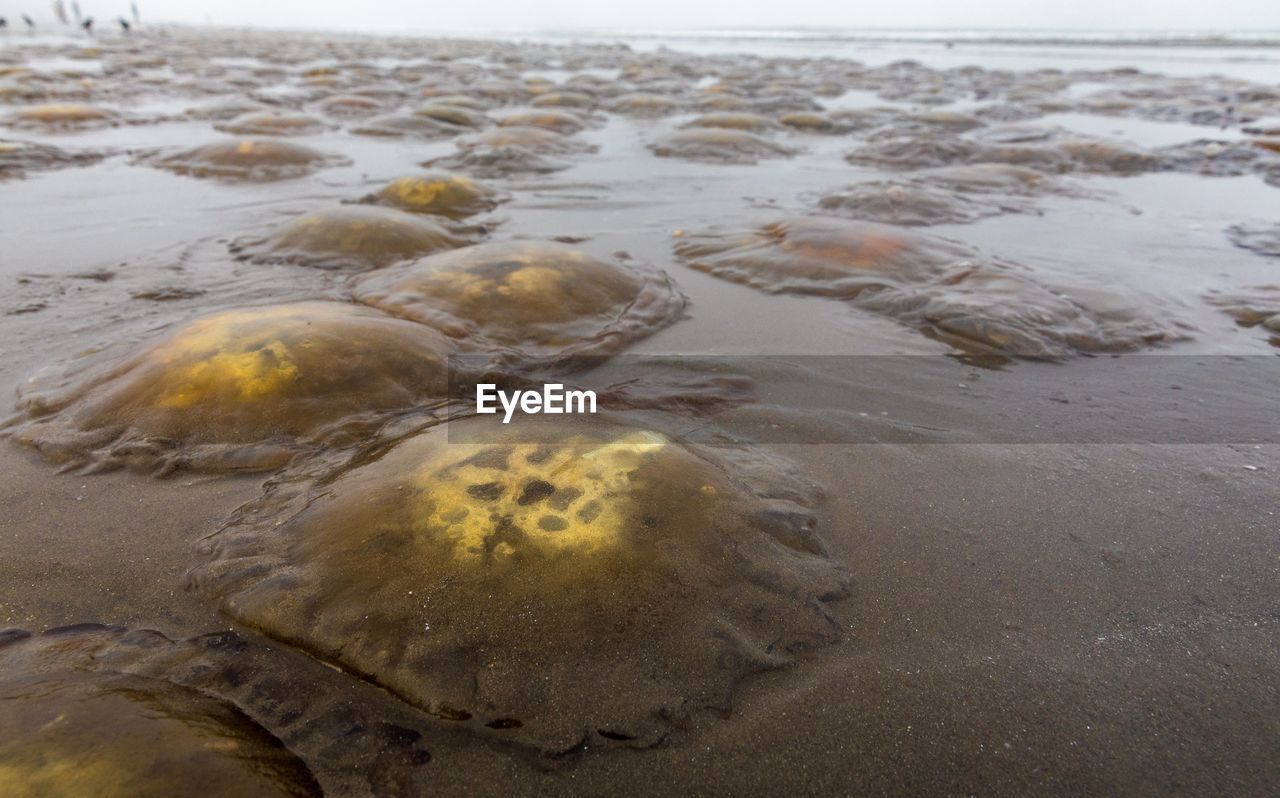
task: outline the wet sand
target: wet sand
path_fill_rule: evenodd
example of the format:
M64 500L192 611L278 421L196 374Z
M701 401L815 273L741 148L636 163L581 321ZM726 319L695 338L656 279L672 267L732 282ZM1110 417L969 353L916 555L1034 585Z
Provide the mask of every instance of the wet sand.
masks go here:
M313 109L324 98L369 84L402 82L389 107L414 107L427 81L408 82L396 69L455 70L441 86L463 90L485 77L545 75L560 83L579 71L679 98L681 109L651 118L601 111L575 139L598 149L550 155L569 167L549 174L505 174L487 180L511 199L483 216L489 241L575 236L597 257L619 252L668 272L689 300L687 317L633 344L613 367L628 376L648 355L722 359L726 370L772 386L765 399L693 416L660 408L680 425L744 438L795 463L828 497L813 509L830 558L849 570L850 595L830 605L841 637L736 687L731 708L697 713L656 747L634 751L602 739L554 760L428 716L370 684L230 621L209 598L186 589L187 573L203 559L197 545L258 494L270 474L63 473L29 449L5 442L0 490L0 625L34 631L88 622L158 630L174 640L230 628L283 654L284 662L372 726L380 717L412 729L429 760L384 769L404 778L378 782L372 761L344 762L314 739L354 732L325 720L306 735L246 702L240 708L292 746L330 793L671 793L1114 793L1269 794L1280 775L1280 618L1277 547L1280 447L1266 425L1275 415L1275 345L1262 327L1244 327L1205 298L1278 284L1276 259L1232 244L1224 229L1246 221L1277 222L1270 161L1222 177L1168 164L1140 175L1055 171L1077 194L1034 196L1035 211L918 228L1015 261L1038 283L1082 285L1134 302L1152 319L1183 322L1186 336L1137 351L1174 360L1247 357L1259 370L1225 420L1208 393L1201 418L1250 433L1187 446L1184 421L1163 414L1167 395L1115 372L1095 386L1109 424L1148 422L1137 442L1089 435L1092 415L1061 411L1062 433L997 443L1002 414L1022 419L1048 404L1033 369L1093 375L1085 359L1049 364L1013 360L990 372L951 356L964 353L895 318L827 297L763 292L691 268L673 255L672 243L709 228L748 229L780 218L818 214L817 197L858 182L899 179L909 172L846 162L847 152L889 135L952 140L1002 125L989 120L967 135L920 128L904 115L875 132L763 134L797 155L730 164L656 156L647 146L695 117L700 87L754 72L790 76L827 110L888 106L905 114L1006 104L1008 76L933 71L848 77L851 90L830 98L812 92L840 62L778 62L666 54L636 58L621 49L398 42L389 56L377 40L343 36L331 56L316 37L248 38L259 61L233 55L237 38L174 30L159 38L105 39L100 57L71 60L79 45L8 46L0 52L54 78L33 84L46 94L79 81L57 70L108 68L82 100L130 114L137 123L73 133L0 128L0 138L103 152L104 159L0 181L0 277L5 283L0 389L11 395L30 381L75 384L82 366L117 358L193 317L228 308L307 299L345 300L350 272L236 260L227 247L235 239L264 235L294 216L359 198L424 161L454 154L456 135L432 140L367 138ZM187 147L226 137L182 111L214 99L248 94L326 119L332 129L289 139L351 160L293 180L229 183L171 174L144 161L150 149ZM1211 126L1149 119L1156 111L1073 106L1083 87L1125 88L1141 78L1119 72L1043 76L1018 104L1041 103L1040 115L1015 124L1125 140L1150 152L1199 139L1254 140L1243 128L1278 125L1280 86L1253 86L1258 117ZM180 86L181 48L219 59L226 71ZM810 383L787 384L783 364L799 356L834 358ZM849 357L888 355L874 391L861 383ZM856 434L858 413L910 435ZM305 70L334 65L340 85L307 84ZM120 59L161 50L166 66L129 66ZM742 81L740 93L759 106L776 93ZM532 95L485 111L494 120L522 109ZM926 73L936 81L935 99L909 95ZM994 101L975 100L973 84L996 86ZM187 295L163 301L142 298L177 287ZM759 434L768 424L787 424L794 434ZM1187 116L1175 96L1164 116ZM270 71L250 71L277 50Z

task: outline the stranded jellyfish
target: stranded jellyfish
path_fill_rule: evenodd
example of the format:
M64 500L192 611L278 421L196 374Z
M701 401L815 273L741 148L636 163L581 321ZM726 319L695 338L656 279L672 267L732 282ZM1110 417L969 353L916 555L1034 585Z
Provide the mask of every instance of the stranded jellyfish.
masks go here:
M697 128L731 129L756 133L776 129L778 124L767 118L753 113L716 113L700 116L687 123L684 127Z
M427 161L422 165L444 169L465 171L482 178L499 178L517 174L546 174L567 169L571 164L544 156L520 146L477 146L463 149L456 154Z
M30 142L6 140L0 139L0 180L23 177L28 171L37 171L72 166L90 165L102 159L101 153L87 152L72 153L54 146Z
M771 292L810 294L849 300L856 307L888 315L962 350L1056 359L1074 352L1124 351L1179 337L1121 297L1040 285L1028 271L986 257L969 247L944 239L928 237L888 225L823 218L800 218L771 223L746 233L710 233L685 237L675 247L676 254L692 268Z
M621 114L632 116L664 116L675 112L678 107L676 100L665 95L649 93L627 93L614 98L607 106L610 111Z
M516 353L525 358L563 357L568 354L609 354L677 319L685 302L664 274L638 271L617 262L598 259L570 246L548 242L515 241L484 244L453 251L353 278L352 291L355 300L430 326L472 344Z
M1265 255L1276 257L1280 257L1280 224L1272 223L1242 223L1230 226L1226 230L1226 235L1235 245Z
M596 414L548 425L523 420L505 426L482 416L453 420L361 459L355 468L282 478L206 544L211 560L192 573L192 585L238 620L381 685L426 712L556 753L608 744L653 745L701 709L729 710L735 688L746 676L794 663L804 649L834 640L838 630L825 605L847 591L845 571L825 554L812 511L820 493L778 463L746 450L696 451L659 432L623 426Z
M781 115L778 120L784 126L806 133L835 134L842 134L850 131L852 127L830 116L824 114L808 112L794 112Z
M375 115L385 110L385 103L378 99L366 96L350 95L337 95L326 99L318 103L316 107L325 114L330 117L341 119L359 119Z
M822 210L846 214L856 219L910 226L971 223L981 219L1026 209L1026 204L1008 197L1003 201L965 196L955 191L930 185L924 181L905 180L901 181L880 181L856 184L826 195L818 201Z
M1270 343L1280 347L1280 286L1268 285L1237 293L1213 293L1208 298L1211 303L1221 308L1233 318L1240 326L1248 328L1260 327L1271 334Z
M589 150L590 146L570 138L563 134L549 129L524 125L513 125L494 128L469 138L459 141L459 146L464 148L485 147L490 148L517 147L537 153L564 154Z
M359 135L394 138L407 137L425 139L435 139L446 138L456 135L459 131L458 127L450 123L442 122L427 116L402 113L395 113L372 117L361 122L358 126L351 128L351 132Z
M14 112L7 117L6 122L12 128L46 132L53 131L76 131L113 126L121 122L121 116L113 111L95 106L78 104L48 104L26 107Z
M579 92L565 91L566 92L554 91L539 95L529 104L533 107L542 108L589 108L595 105L595 100L591 95Z
M245 114L215 125L215 129L235 135L259 135L282 136L315 134L325 129L325 123L313 116L299 113L276 113L266 112Z
M472 109L458 105L439 102L433 102L413 110L414 115L427 117L436 121L462 128L478 128L484 126L489 120L484 114Z
M361 202L392 207L404 211L439 215L454 219L460 219L494 209L502 200L501 195L494 189L463 176L442 172L432 172L400 178L392 181L378 191L363 198Z
M350 161L344 157L325 153L303 145L274 139L246 139L224 141L153 156L147 161L153 166L193 177L256 181L266 181L300 177L324 167L349 165Z
M579 116L570 112L549 110L513 114L505 117L498 122L501 127L530 127L553 131L557 133L568 135L579 132L586 127L586 122Z
M18 426L14 439L37 449L50 460L75 466L113 467L123 465L164 470L185 466L210 470L274 468L311 443L338 441L395 412L439 401L447 391L446 360L454 347L444 336L418 325L347 303L309 302L226 311L189 322L143 350L93 372L72 387L22 396L18 408L30 419Z
M718 163L751 164L762 158L790 156L794 151L755 134L739 130L716 128L694 128L679 131L663 136L650 145L650 149L659 157L672 157Z
M266 237L239 239L231 247L241 258L260 263L285 263L329 269L349 268L370 269L472 243L469 239L421 215L388 208L358 205L344 205L302 215L283 225Z
M164 681L125 674L91 674L72 672L21 675L7 672L0 685L0 785L0 791L13 798L61 795L130 796L194 794L216 796L319 796L322 791L305 765L277 739L230 704Z

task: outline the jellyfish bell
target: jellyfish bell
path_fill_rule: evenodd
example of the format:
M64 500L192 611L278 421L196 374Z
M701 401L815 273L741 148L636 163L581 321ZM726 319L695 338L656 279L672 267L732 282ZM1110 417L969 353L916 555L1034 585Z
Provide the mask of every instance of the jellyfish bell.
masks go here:
M104 155L100 152L92 151L73 152L49 145L32 142L0 139L0 180L24 177L28 171L40 171L65 167L89 165L100 161Z
M494 147L484 146L468 147L453 155L444 156L424 162L423 166L434 168L467 172L480 178L500 178L520 174L547 174L571 168L569 163L548 157L520 146L511 145Z
M1089 291L1078 286L1043 284L1031 270L991 258L963 244L889 225L832 218L806 217L769 223L746 232L711 232L683 237L675 246L675 255L692 268L770 292L817 295L847 300L856 308L883 314L961 349L1035 358L1060 358L1083 352L1120 352L1187 338L1187 327L1166 314L1153 313L1146 300L1106 291Z
M392 181L376 192L361 199L363 203L389 206L404 211L439 215L454 219L460 219L494 209L504 198L497 190L461 175L439 171L434 171L399 178Z
M371 269L473 243L472 237L466 230L455 230L422 215L387 207L353 204L338 206L301 215L264 237L245 237L233 243L230 249L240 258L258 263L281 263L328 269Z
M655 155L716 163L751 164L762 158L779 157L790 157L795 151L756 134L740 130L720 128L693 128L678 131L661 137L654 141L649 148Z
M358 125L351 128L351 132L358 135L377 137L399 138L404 137L429 140L448 138L458 134L458 126L425 116L407 113L392 113L367 118Z
M482 113L474 109L463 106L436 101L419 107L412 112L416 115L426 117L462 128L480 128L489 122L488 118Z
M118 112L92 105L66 103L36 105L22 108L9 114L5 121L9 126L18 129L49 132L76 131L115 126L122 123L124 118Z
M548 130L569 136L586 128L586 122L578 115L567 111L541 110L531 112L511 114L499 120L499 127L529 127Z
M491 148L518 147L534 153L563 154L587 150L588 146L554 130L524 125L510 125L497 127L458 141L459 148L467 149L482 147Z
M751 113L715 113L699 116L687 123L684 127L695 128L709 128L738 130L756 133L769 131L777 128L778 124L763 116Z
M923 181L905 180L861 183L821 196L818 204L824 211L845 214L857 219L907 226L923 226L941 224L965 224L1024 208L1011 199L988 201L968 196L961 192L931 185Z
M559 360L572 355L608 354L680 318L685 300L664 275L597 258L571 246L549 242L516 241L476 245L352 278L351 295L359 302L438 329L483 351L512 353L521 361Z
M676 100L665 95L641 92L621 94L613 99L608 103L608 110L620 114L634 116L663 116L675 113L679 106Z
M325 123L315 117L303 113L251 112L214 125L217 130L235 135L263 135L280 136L309 135L325 130Z
M101 367L65 389L22 395L18 407L27 420L16 427L13 439L68 467L109 468L123 466L163 472L183 467L205 470L259 470L273 468L323 442L344 442L399 412L440 403L447 393L447 359L457 347L437 332L355 305L336 302L306 302L226 311L194 320L132 355Z
M0 686L0 780L6 795L15 798L57 795L127 796L180 794L290 796L320 796L321 788L305 765L276 738L232 706L196 691L159 680L124 674L93 674L70 671L50 674L4 674Z
M577 416L572 423L500 425L472 416L412 436L356 467L292 480L287 474L243 515L207 541L209 561L191 574L193 587L240 621L383 686L416 707L490 736L514 740L548 753L615 744L649 746L668 735L686 714L709 708L727 709L745 675L790 665L804 648L833 640L838 630L825 605L848 589L845 571L826 556L814 527L818 491L773 461L753 460L755 452L700 452L656 431L629 427L599 416Z
M238 181L270 181L301 177L326 167L350 165L350 159L291 142L274 139L242 139L217 142L167 153L162 152L143 157L143 161L153 166L187 176Z

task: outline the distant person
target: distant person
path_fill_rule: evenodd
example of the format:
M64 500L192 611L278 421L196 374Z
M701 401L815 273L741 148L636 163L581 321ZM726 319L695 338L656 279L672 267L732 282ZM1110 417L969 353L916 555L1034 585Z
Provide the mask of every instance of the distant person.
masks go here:
M123 17L119 17L117 21L121 28L124 33L127 34L130 32L130 24L128 20Z
M59 22L64 25L70 24L66 11L64 0L55 0L53 7L54 13Z
M21 15L29 30L34 32L36 25L35 21L28 15L24 13Z
M94 19L91 15L90 17L85 18L81 24L81 26L89 35L93 34Z
M0 17L0 30L7 30L8 26L7 19L3 17Z

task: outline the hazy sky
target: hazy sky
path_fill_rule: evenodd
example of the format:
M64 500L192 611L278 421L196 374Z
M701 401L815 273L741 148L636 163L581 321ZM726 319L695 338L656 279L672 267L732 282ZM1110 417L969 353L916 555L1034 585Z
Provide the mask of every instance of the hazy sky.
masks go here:
M1022 0L894 0L886 3L867 0L595 0L137 0L144 20L204 23L373 30L452 31L464 29L609 27L613 28L750 27L762 26L1079 28L1098 29L1280 29L1280 0ZM42 21L50 18L51 0L0 0L0 14L15 22L18 14L26 11ZM128 12L128 0L78 0L83 11L105 21Z

